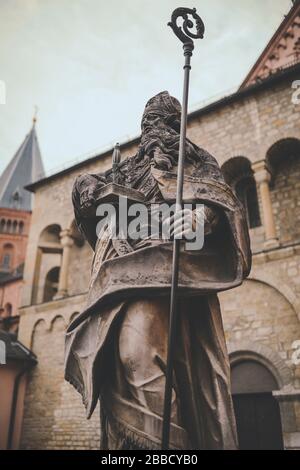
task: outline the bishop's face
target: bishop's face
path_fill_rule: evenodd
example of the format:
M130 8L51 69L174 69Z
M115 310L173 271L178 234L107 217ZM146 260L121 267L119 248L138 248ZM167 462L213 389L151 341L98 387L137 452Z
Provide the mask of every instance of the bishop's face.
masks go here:
M167 91L165 91L158 94L153 97L147 102L143 116L142 123L142 127L144 129L150 125L154 125L153 126L161 124L166 125L170 127L179 133L180 131L181 106L178 100L170 95Z

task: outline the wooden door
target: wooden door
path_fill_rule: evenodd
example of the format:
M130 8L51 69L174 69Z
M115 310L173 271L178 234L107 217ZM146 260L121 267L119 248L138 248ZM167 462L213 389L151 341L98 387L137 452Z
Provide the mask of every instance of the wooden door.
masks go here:
M239 443L240 450L252 449L265 450L269 450L283 449L282 433L281 424L280 412L278 403L271 393L259 393L239 394L233 395L233 400L236 419Z

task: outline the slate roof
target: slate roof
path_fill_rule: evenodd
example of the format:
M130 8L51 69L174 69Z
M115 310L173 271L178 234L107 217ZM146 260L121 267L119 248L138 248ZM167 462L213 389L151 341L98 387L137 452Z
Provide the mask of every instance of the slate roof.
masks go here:
M0 271L0 286L3 285L22 279L23 279L24 265L24 263L23 263L16 268L13 272L10 272Z
M23 188L26 186L44 177L45 174L34 123L30 131L25 138L23 142L10 162L0 177L0 207L28 211L32 211L32 194Z
M33 364L37 364L37 359L34 353L27 348L14 337L16 336L7 332L0 330L0 341L4 341L6 348L6 359L11 359L19 361L28 362Z

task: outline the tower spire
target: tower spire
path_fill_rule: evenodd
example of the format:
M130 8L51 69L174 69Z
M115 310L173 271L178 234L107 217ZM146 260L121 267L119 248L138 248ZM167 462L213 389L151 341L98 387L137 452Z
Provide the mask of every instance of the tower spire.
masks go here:
M27 211L32 211L32 196L24 187L33 182L44 177L44 169L38 142L35 128L36 116L36 111L35 111L32 127L14 156L0 176L0 208L12 208Z

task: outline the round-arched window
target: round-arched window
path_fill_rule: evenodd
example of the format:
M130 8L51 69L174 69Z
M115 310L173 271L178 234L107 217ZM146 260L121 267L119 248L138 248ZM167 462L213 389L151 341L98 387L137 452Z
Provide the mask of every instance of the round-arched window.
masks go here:
M1 219L0 224L0 233L5 233L6 223L5 219Z
M253 228L261 226L261 222L256 184L250 162L247 158L241 156L237 157L234 157L226 161L222 166L222 173L227 184L229 184L243 205L245 210L249 228Z
M238 197L242 203L245 209L248 222L249 228L253 228L257 227L261 225L256 185L253 175L241 179L236 185L235 190Z

